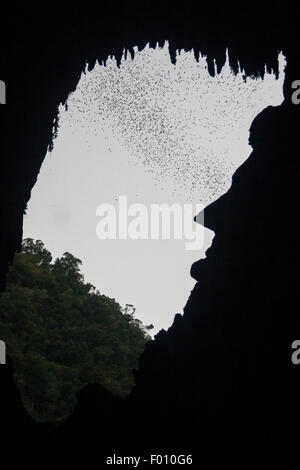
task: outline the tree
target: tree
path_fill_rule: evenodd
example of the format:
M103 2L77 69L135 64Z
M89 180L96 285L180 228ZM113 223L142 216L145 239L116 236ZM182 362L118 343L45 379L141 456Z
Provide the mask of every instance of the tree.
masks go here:
M15 380L20 389L25 408L39 421L51 421L60 419L72 411L77 391L89 382L98 382L117 395L123 397L129 393L133 385L132 370L138 367L138 359L144 348L145 342L151 340L148 331L151 325L145 327L140 320L134 318L135 308L129 303L124 309L114 300L102 295L93 285L86 283L80 271L81 261L68 252L53 262L51 254L44 246L43 241L26 238L23 243L21 252L17 254L13 265L9 271L6 291L0 296L0 326L1 338L5 341L8 353L14 361Z

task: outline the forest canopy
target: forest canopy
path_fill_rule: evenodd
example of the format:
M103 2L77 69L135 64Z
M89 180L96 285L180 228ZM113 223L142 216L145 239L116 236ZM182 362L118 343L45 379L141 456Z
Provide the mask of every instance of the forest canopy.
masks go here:
M146 341L152 340L148 333L153 326L144 326L141 321L134 317L135 308L128 303L124 309L113 299L101 294L91 283L85 283L80 271L81 261L68 252L53 262L51 253L46 249L42 241L28 238L23 241L21 252L17 254L8 274L6 291L0 295L0 337L5 341L8 355L12 358L14 366L14 379L21 393L25 408L38 421L57 421L67 416L73 409L76 399L76 393L88 383L99 383L119 397L125 397L130 391L134 383L132 369L138 368L138 359L144 349Z

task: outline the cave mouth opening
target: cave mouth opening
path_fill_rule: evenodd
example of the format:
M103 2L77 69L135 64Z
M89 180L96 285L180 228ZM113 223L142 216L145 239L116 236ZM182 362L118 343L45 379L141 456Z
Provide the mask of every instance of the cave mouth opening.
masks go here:
M111 315L121 305L122 314L138 326L154 324L154 332L171 324L175 314L183 309L194 282L189 275L190 265L204 255L213 238L213 232L205 230L204 244L200 250L186 250L184 239L114 239L100 240L97 236L97 208L102 204L116 205L122 196L126 195L129 205L140 204L147 208L152 204L197 204L208 205L228 190L234 172L252 152L248 144L248 130L254 117L268 105L278 105L283 101L284 57L279 54L280 68L279 78L266 72L264 79L246 77L241 70L235 75L230 68L228 58L220 74L213 77L209 76L205 56L195 60L193 52L177 52L175 65L171 62L167 42L162 47L134 49L134 57L123 54L119 68L114 57L82 74L76 90L59 110L59 128L52 152L47 154L36 185L33 189L24 223L24 238L33 257L37 248L30 239L43 241L46 258L47 250L60 261L56 270L70 270L71 275L82 275L92 284L87 294L100 295ZM94 362L105 369L110 368L126 354L125 342L120 349L117 337L112 340L115 348L109 351L104 335L108 325L98 328L93 322L94 330L86 326L86 341L78 347L80 331L64 331L60 341L66 345L48 343L50 348L57 349L52 360L41 361L50 324L39 337L40 351L33 350L27 345L21 347L29 357L24 371L24 360L20 357L16 360L15 376L29 412L36 418L35 403L27 399L34 389L44 408L53 409L41 420L64 418L71 410L52 408L60 395L69 397L85 383L97 381L115 393L121 380L130 388L130 379L120 370L112 370L112 376L97 373ZM69 308L81 312L67 288L60 295L66 305L65 317L56 318L57 324L51 327L63 330ZM81 365L80 380L72 370L72 361L88 356L91 349L94 356ZM92 319L97 309L93 304L94 296L89 307L89 314ZM97 334L101 339L106 355L98 347ZM23 384L25 371L32 382ZM127 348L132 347L131 339L126 338ZM35 311L35 321L39 321L39 313ZM48 363L56 362L60 367L53 367ZM44 400L46 387L50 395ZM72 254L73 259L63 254ZM14 337L11 342L17 347Z

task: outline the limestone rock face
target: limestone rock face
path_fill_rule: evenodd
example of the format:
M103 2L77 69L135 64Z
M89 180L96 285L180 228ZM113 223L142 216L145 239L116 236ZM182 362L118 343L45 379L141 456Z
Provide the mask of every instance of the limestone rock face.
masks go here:
M167 332L158 336L141 357L132 400L143 400L146 396L153 401L155 407L157 402L176 419L172 427L172 442L180 435L180 441L193 442L194 436L192 428L185 428L185 437L180 432L183 424L192 417L204 439L216 439L215 428L221 431L220 444L255 442L259 446L278 444L291 444L294 434L289 431L293 414L297 415L297 395L300 373L291 361L291 344L300 331L300 320L298 309L297 268L299 261L297 246L298 230L293 226L298 206L299 151L297 147L297 122L294 108L283 106L266 108L252 123L250 137L253 151L249 158L234 174L232 185L228 192L205 210L205 224L216 233L213 243L207 253L207 258L194 263L190 272L197 281L184 310L184 315L176 320Z

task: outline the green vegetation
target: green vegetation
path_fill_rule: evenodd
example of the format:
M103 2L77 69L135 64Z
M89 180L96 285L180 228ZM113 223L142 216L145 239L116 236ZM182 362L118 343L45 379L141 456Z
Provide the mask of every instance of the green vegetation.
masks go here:
M72 411L75 401L76 392L88 383L99 383L118 396L124 397L129 393L133 385L132 369L138 367L138 359L144 348L145 342L151 339L147 332L153 325L146 327L138 320L133 317L134 309L131 304L122 309L115 300L102 295L90 284L84 282L80 269L81 261L68 253L52 262L52 256L41 241L28 238L24 240L21 252L16 255L14 263L9 271L6 291L0 297L0 337L6 342L7 354L13 359L15 381L21 392L24 405L30 414L39 421L52 421L62 419Z

